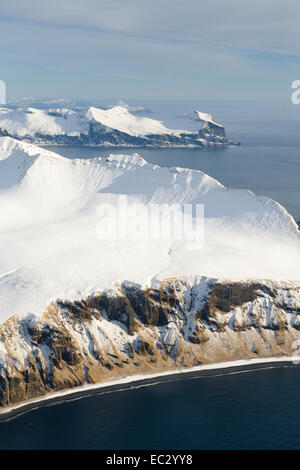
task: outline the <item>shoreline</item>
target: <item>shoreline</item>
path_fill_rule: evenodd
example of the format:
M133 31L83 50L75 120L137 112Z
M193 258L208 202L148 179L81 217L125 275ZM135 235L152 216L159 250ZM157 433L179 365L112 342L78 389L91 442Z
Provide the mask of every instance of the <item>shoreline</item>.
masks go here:
M282 356L280 357L269 357L249 359L215 363L197 366L185 369L174 369L153 373L127 376L123 378L92 384L88 384L73 388L55 392L50 392L43 396L14 405L7 407L0 411L0 423L14 419L21 415L39 408L42 406L50 406L105 393L124 391L139 387L154 385L170 381L177 381L186 378L192 379L212 377L217 375L214 372L219 371L223 373L218 375L228 375L236 373L243 373L277 367L298 367L292 362L300 358L293 356Z

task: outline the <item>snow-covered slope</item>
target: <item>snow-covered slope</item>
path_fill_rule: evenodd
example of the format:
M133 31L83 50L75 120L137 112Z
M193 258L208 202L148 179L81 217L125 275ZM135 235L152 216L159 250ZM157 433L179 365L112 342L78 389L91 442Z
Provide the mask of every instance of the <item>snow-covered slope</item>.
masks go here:
M188 131L180 130L171 130L164 126L162 122L152 119L133 115L124 107L120 106L116 106L110 109L105 110L93 107L89 109L86 115L89 120L93 120L108 128L117 130L132 136L145 136L153 134L171 134L178 135L181 133L188 133Z
M225 137L225 133L221 136L216 136L216 133L204 132L200 129L197 133L186 130L178 130L168 129L161 121L134 115L125 106L116 106L110 109L101 109L92 107L86 112L77 112L64 108L43 110L32 108L20 108L16 110L5 108L0 108L0 129L8 132L11 136L28 142L60 144L81 144L125 146L185 146L202 147L206 145L229 145L233 143Z
M80 114L67 109L56 109L42 110L33 108L22 108L15 110L7 110L7 112L2 111L0 115L0 127L8 132L12 135L21 138L26 137L62 135L67 134L71 136L78 136L82 133L88 134L88 122L86 118Z
M216 123L213 119L212 115L205 113L201 112L198 110L195 111L200 121L202 121L206 123L209 123L215 126L220 127L224 127L220 124Z
M283 207L268 198L257 196L246 190L230 190L203 172L179 168L163 168L149 164L139 156L112 155L106 159L67 159L29 144L4 137L0 141L0 321L16 313L41 313L50 300L60 297L71 299L83 298L89 293L99 289L111 287L116 280L129 280L143 284L154 283L162 277L198 274L219 278L251 278L300 279L300 249L299 234L296 223ZM162 239L133 239L130 227L127 236L120 239L99 239L99 225L104 221L99 215L99 207L106 203L118 208L119 195L127 196L129 212L138 203L147 208L152 204L204 204L205 218L205 242L202 249L189 249L185 241L172 238ZM139 219L140 226L147 225L147 214Z

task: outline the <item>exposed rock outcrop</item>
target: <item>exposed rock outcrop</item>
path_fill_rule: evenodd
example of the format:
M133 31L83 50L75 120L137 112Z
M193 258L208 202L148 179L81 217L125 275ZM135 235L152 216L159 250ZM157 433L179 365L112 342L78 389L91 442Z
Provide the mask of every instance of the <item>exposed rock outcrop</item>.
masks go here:
M51 391L57 391L89 383L94 383L134 374L176 369L220 361L250 358L259 356L266 357L290 354L294 351L292 346L293 340L300 340L300 285L291 282L251 281L230 282L199 278L166 279L158 288L143 288L139 285L126 282L116 286L115 290L100 292L83 300L74 302L59 300L48 307L42 316L12 317L0 326L0 406L3 407L41 396Z
M5 130L0 127L0 137L11 137L11 135Z
M227 138L223 127L219 128L214 128L209 125L205 126L197 132L189 133L188 132L177 135L167 134L151 134L144 136L134 136L115 130L105 129L96 123L91 122L89 130L88 138L81 135L82 143L87 144L98 145L123 146L147 148L176 147L192 147L203 148L209 146L223 146L238 145ZM67 136L62 137L67 139Z
M40 144L65 145L90 145L114 147L154 148L176 147L206 148L207 146L218 147L234 146L239 144L227 138L225 134L224 128L213 128L210 124L197 132L189 133L182 133L178 135L166 134L150 134L146 136L133 136L123 132L113 129L105 129L96 123L90 122L88 134L82 133L78 135L66 134L48 134L36 133L33 137L29 135L25 135L20 139L26 142ZM15 134L13 137L18 138Z

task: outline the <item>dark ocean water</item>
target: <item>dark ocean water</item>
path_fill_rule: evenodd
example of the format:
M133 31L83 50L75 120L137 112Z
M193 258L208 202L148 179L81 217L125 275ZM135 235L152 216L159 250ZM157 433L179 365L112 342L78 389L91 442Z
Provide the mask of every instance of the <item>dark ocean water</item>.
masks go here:
M8 422L0 423L0 449L202 449L300 449L300 367L293 368L277 368L204 378L185 379L117 392L101 394L62 404L43 407L20 416Z

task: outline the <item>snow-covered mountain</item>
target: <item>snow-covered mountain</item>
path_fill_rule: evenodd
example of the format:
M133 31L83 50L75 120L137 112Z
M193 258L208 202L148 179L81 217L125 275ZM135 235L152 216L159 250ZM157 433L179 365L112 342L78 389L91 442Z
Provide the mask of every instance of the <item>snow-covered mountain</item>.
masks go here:
M300 279L300 245L298 228L294 220L282 206L268 198L255 195L247 190L229 189L202 172L179 168L162 168L148 163L138 155L111 155L106 159L68 159L30 144L3 137L0 142L0 319L4 320L13 314L31 313L40 314L52 298L79 299L98 289L111 287L116 280L130 280L144 285L169 276L200 274L218 278L251 278ZM204 228L205 242L202 249L189 249L185 240L171 236L165 239L135 239L129 226L127 239L99 238L99 224L104 223L99 211L107 203L118 209L120 195L127 196L128 211L134 211L137 203L148 209L154 204L192 204L193 209L198 204L204 204ZM146 227L147 213L140 216L140 225ZM109 219L108 226L115 222Z
M180 168L162 168L148 163L139 155L112 155L103 159L68 159L30 144L7 137L0 137L0 305L0 385L0 406L7 406L54 391L134 374L168 370L225 360L292 354L294 339L299 340L300 274L300 239L297 224L284 208L274 201L246 190L229 189L203 172ZM114 215L125 215L111 210L103 220L103 209L118 209L121 197L126 197L128 214L137 207L147 209L159 204L171 205L204 204L204 245L191 248L184 240L175 238L175 231L167 238L133 238L134 226L128 225L127 235L117 238L99 238L99 226L114 227ZM139 228L147 225L149 212L141 211L138 220ZM201 216L194 212L194 219Z
M204 147L208 145L226 146L234 143L226 138L223 126L219 125L212 125L212 121L202 116L211 116L197 113L205 123L197 132L169 129L160 121L132 114L125 106L116 106L110 109L103 109L91 107L85 112L73 111L66 108L45 109L25 108L19 108L15 110L4 108L0 108L0 129L7 132L13 137L30 142L41 143L113 146L165 147Z

